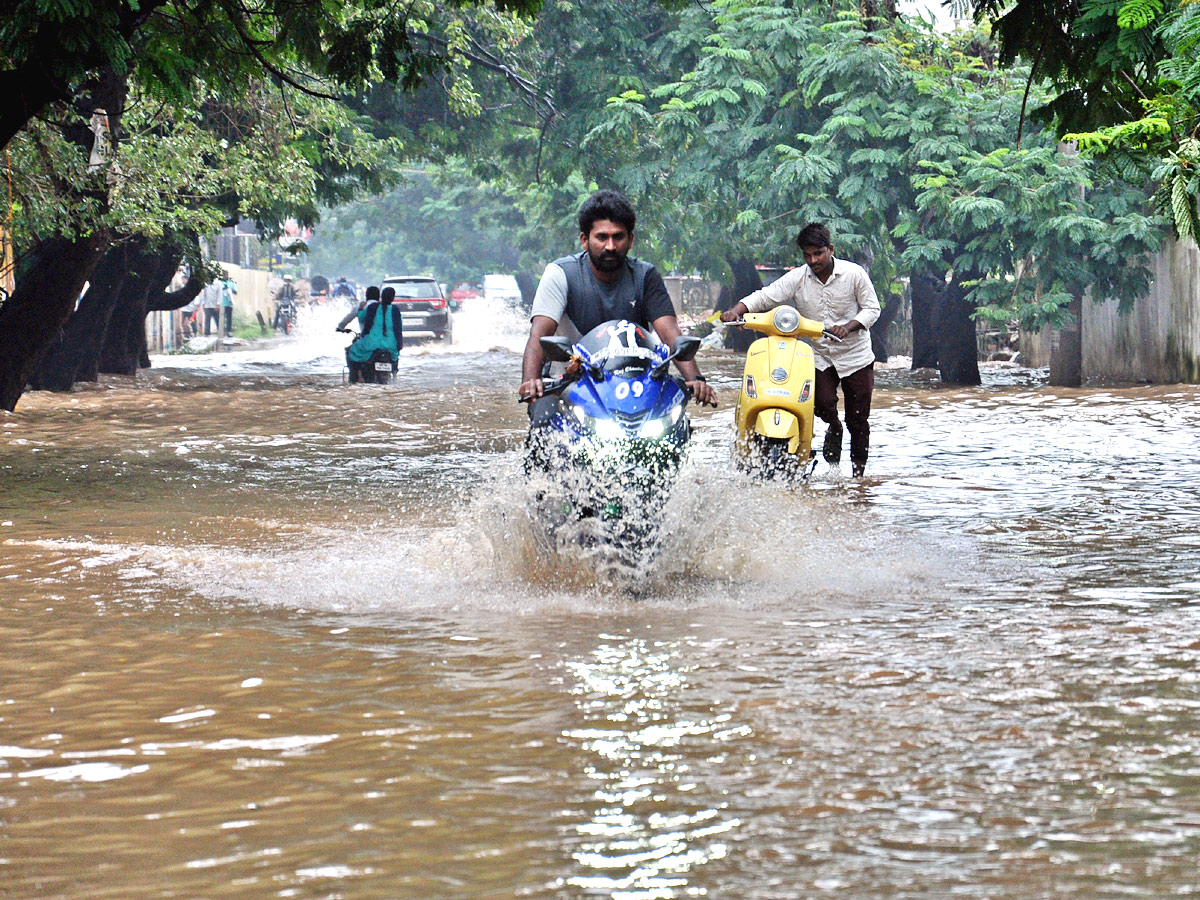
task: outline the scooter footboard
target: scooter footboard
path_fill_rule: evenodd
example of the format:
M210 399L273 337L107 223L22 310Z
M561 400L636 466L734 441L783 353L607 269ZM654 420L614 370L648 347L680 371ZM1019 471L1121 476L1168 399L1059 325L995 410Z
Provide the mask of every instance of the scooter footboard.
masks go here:
M755 433L767 438L788 440L788 452L795 454L799 448L801 437L801 424L799 418L786 410L778 408L770 408L760 411L756 417L753 429Z

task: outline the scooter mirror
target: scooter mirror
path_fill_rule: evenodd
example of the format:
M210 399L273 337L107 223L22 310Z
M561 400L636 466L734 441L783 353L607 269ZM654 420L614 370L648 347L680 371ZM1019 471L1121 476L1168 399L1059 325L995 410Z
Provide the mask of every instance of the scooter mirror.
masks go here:
M568 362L573 355L571 342L567 338L560 336L542 336L539 342L545 357L551 361L560 362Z
M695 356L702 344L701 338L688 335L680 335L674 339L672 357L677 360L688 361L692 360Z

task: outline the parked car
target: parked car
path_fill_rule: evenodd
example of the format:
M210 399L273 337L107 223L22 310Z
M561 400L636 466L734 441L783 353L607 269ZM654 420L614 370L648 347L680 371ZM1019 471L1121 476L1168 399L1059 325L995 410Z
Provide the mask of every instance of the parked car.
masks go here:
M510 275L494 274L486 274L483 280L483 295L485 300L490 302L497 300L519 308L522 304L522 295L515 277Z
M477 299L480 295L480 286L469 282L460 282L454 287L450 293L450 300L456 303L461 307L464 302Z
M401 312L405 335L424 332L448 343L452 341L452 321L449 304L439 283L431 276L388 276L381 282L381 288L392 287L395 291L395 303Z

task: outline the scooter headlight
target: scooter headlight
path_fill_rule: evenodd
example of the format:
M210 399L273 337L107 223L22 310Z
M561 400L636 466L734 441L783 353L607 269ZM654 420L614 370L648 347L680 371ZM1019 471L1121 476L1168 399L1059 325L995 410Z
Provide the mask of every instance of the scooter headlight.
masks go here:
M774 311L773 318L773 325L776 330L783 334L789 334L795 331L799 327L801 318L797 310L789 306L780 306Z

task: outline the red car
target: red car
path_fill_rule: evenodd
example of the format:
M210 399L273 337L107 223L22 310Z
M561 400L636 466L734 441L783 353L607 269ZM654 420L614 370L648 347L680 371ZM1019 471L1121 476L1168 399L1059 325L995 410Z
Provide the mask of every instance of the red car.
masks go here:
M450 299L461 306L464 301L477 299L480 295L480 289L478 285L466 282L459 282L453 289L450 294Z

